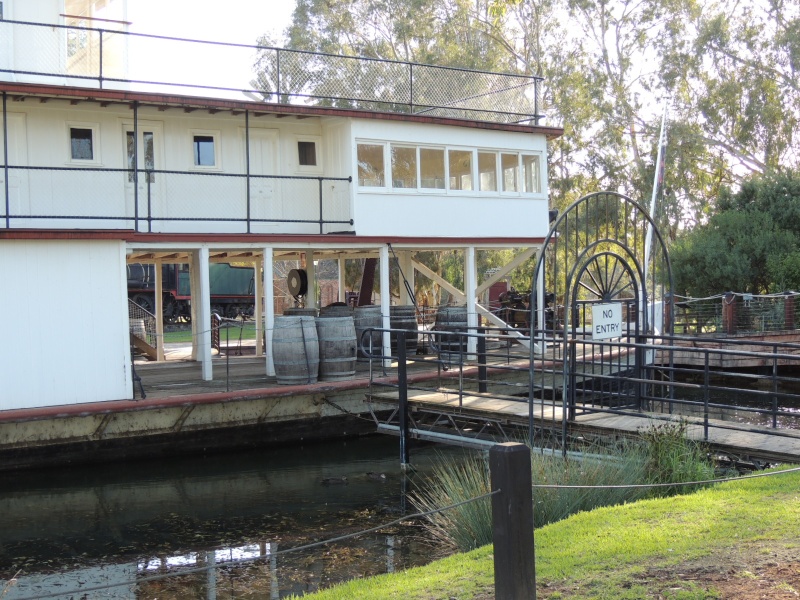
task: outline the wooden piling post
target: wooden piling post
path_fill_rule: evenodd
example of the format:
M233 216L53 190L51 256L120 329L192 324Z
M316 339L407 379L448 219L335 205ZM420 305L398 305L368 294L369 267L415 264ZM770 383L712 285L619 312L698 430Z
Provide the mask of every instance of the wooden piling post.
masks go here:
M789 330L795 329L795 298L793 292L785 292L784 315L785 320L784 325L784 329Z
M735 334L737 330L736 313L736 295L732 292L728 292L723 295L722 300L722 321L724 334Z
M492 490L497 492L492 497L495 592L495 600L536 600L533 508L530 449L525 445L518 443L504 443L491 446L489 457Z

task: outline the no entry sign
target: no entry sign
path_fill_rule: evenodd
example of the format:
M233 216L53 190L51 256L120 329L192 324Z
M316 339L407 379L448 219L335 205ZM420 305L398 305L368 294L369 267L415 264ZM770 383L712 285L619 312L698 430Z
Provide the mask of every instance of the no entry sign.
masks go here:
M603 304L592 305L592 340L599 340L620 337L622 330L622 303L609 303Z

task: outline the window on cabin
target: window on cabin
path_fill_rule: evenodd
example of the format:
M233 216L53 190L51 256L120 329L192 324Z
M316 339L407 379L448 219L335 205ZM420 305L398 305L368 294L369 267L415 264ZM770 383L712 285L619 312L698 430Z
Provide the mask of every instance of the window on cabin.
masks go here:
M517 154L505 153L501 153L502 190L505 192L519 192L519 157Z
M445 189L445 153L444 149L430 148L420 148L419 156L420 162L421 187L429 189Z
M523 155L522 160L524 179L524 192L533 193L541 192L540 162L538 155Z
M362 187L385 187L384 146L381 144L357 144L357 151L358 175L358 184Z
M497 155L493 152L484 152L478 151L479 191L497 191Z
M312 141L298 141L298 163L302 166L317 166L317 158L316 143Z
M193 138L193 147L194 165L199 166L216 166L215 147L215 140L213 136L205 135L195 135Z
M392 188L417 188L417 153L415 147L407 147L391 145Z
M449 181L451 190L473 190L472 177L472 151L458 150L449 150L448 154L449 168Z
M151 171L155 168L154 145L154 133L146 131L142 133L142 148L139 149L140 154L143 154L143 162L145 170ZM126 139L128 174L128 182L134 182L134 170L136 169L135 156L135 137L131 130L126 133ZM147 175L151 184L155 181L155 174L151 172Z
M71 158L74 160L94 160L93 151L93 130L89 128L84 128L70 127Z

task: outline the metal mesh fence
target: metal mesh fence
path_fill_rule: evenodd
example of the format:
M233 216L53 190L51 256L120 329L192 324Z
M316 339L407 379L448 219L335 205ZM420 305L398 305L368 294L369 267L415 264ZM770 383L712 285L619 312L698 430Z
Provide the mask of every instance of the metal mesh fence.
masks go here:
M538 78L523 75L503 74L392 61L235 44L173 38L87 28L7 21L0 22L0 54L0 70L22 81L129 89L187 94L355 109L427 114L433 116L504 122L538 122L540 110L538 99ZM36 52L24 51L36 47Z
M757 295L742 293L732 293L709 298L699 299L688 298L675 302L675 333L690 335L724 335L736 333L768 333L795 329L799 323L797 294Z
M128 303L130 334L144 341L151 346L155 347L157 343L156 324L154 315L130 299Z

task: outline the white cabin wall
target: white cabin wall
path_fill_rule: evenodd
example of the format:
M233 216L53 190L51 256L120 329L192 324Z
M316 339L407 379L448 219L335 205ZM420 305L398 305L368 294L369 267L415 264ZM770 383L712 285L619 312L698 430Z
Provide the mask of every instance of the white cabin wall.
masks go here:
M359 189L354 181L354 212L357 234L363 235L437 236L454 237L544 237L548 229L548 194L546 167L547 149L545 135L414 123L354 120L352 126L352 141L350 151L354 174L356 170L356 146L359 141L392 142L432 146L538 153L540 157L541 192L534 194L515 194L467 191L463 192L427 191L369 188Z
M0 345L0 410L111 400L130 399L132 391L124 243L116 241L7 241L0 241L0 280L14 284L6 285L0 295L0 314L6 315L3 326L4 343Z
M9 99L8 110L25 125L9 130L10 144L25 148L26 161L11 164L45 167L78 167L79 171L13 170L12 174L26 179L29 203L21 202L31 214L46 215L62 214L123 216L133 214L134 192L126 173L91 170L127 168L125 130L133 131L134 113L127 105L83 102L73 105L64 100L27 98L23 101ZM142 173L139 178L139 216L145 216L148 190L154 214L169 218L237 216L244 219L247 214L246 191L245 115L173 108L140 107L138 111L139 132L155 131L155 169L183 172L191 175L156 174L150 186ZM308 179L251 179L251 216L266 219L293 219L318 220L320 176L345 178L350 175L348 126L345 120L323 130L321 119L250 115L251 149L259 138L262 165L251 162L251 173L302 176ZM221 221L153 221L153 231L222 232L244 233L244 224ZM324 191L327 218L351 219L351 183L330 181ZM69 133L71 125L95 130L94 157L92 161L71 161ZM211 135L215 139L216 165L197 167L193 165L193 135ZM135 224L130 220L84 222L59 220L24 223L34 227L133 228ZM315 223L263 223L253 224L252 232L319 233ZM297 143L302 140L317 143L317 166L299 165ZM273 151L263 144L265 139L275 139ZM239 174L238 179L220 175ZM140 148L140 169L144 166ZM274 158L263 154L274 151ZM17 219L12 225L23 226Z

